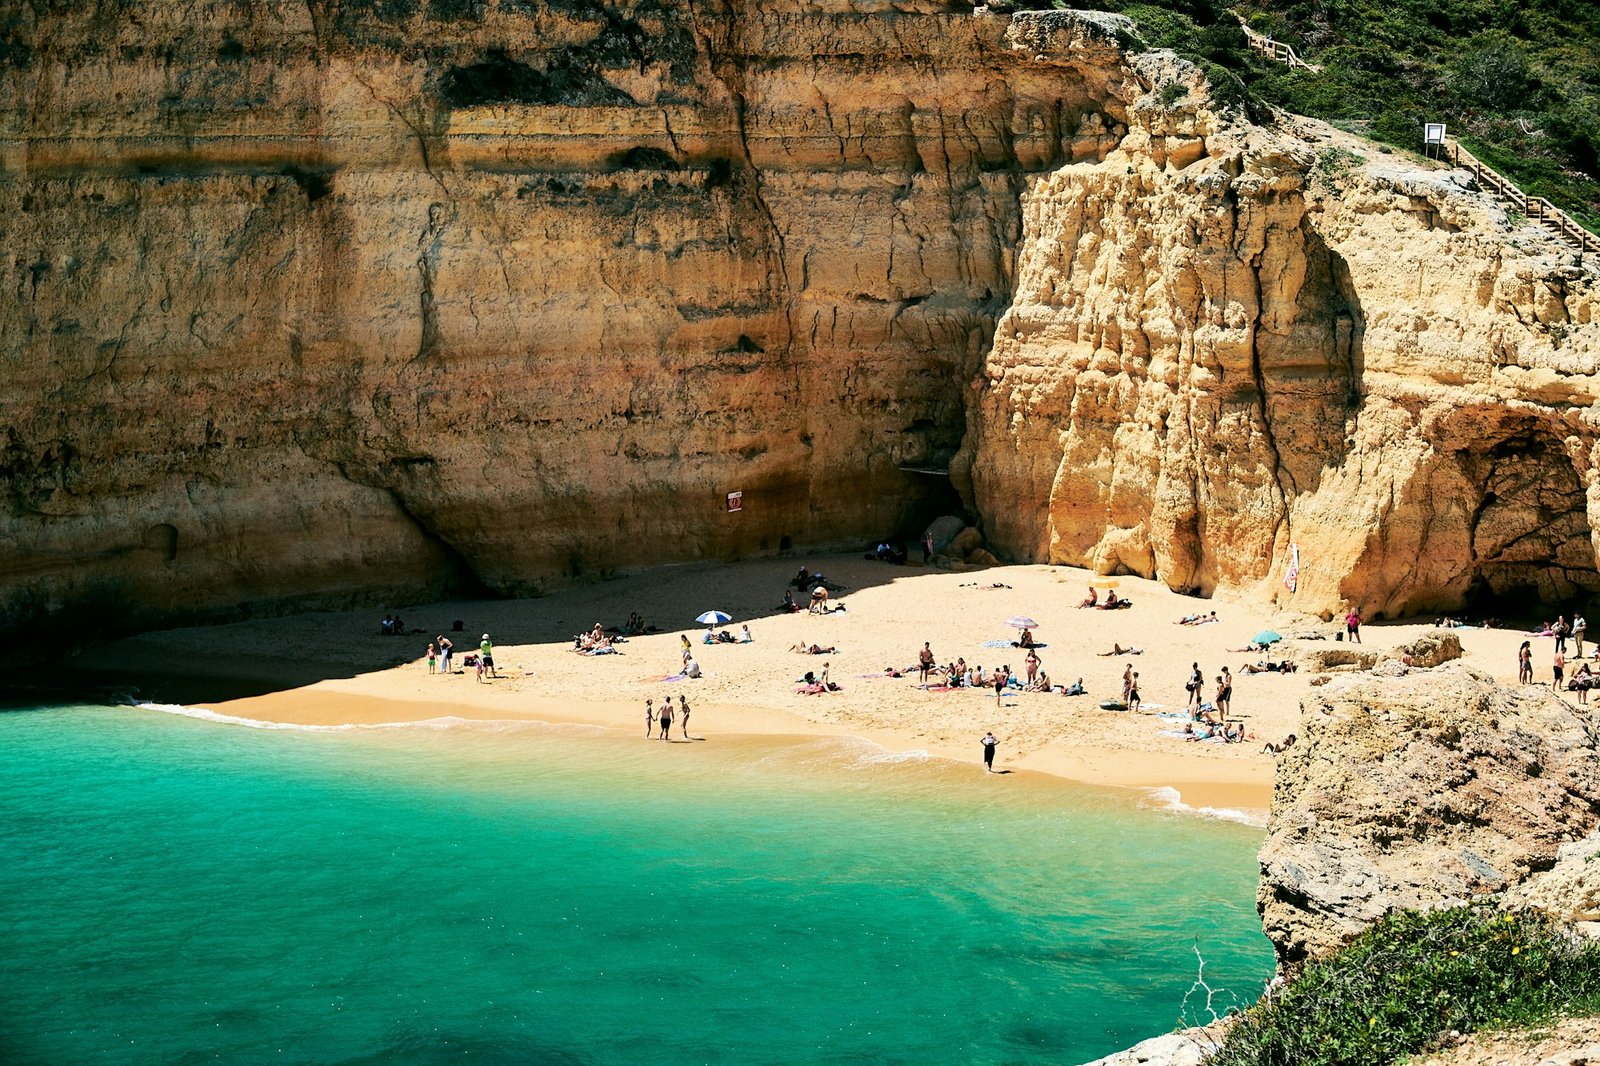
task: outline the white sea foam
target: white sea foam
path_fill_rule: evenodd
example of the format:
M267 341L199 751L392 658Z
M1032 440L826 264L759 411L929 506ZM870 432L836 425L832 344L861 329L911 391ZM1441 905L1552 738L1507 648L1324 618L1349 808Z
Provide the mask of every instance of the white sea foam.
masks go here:
M864 765L898 764L912 762L927 762L931 758L927 750L890 751L880 750L873 752L862 753L857 758L857 762Z
M1266 820L1264 813L1229 808L1197 807L1184 803L1178 790L1170 787L1159 787L1148 790L1146 794L1148 801L1154 806L1177 813L1197 815L1218 820L1235 822L1258 828L1265 828Z
M565 732L606 733L606 727L579 723L547 723L535 720L471 719L452 715L409 721L330 725L288 723L248 718L220 713L203 707L145 702L138 702L133 705L141 709L170 714L221 724L268 730L327 733L404 729L413 730L469 730L489 732L508 732L528 730L551 730Z

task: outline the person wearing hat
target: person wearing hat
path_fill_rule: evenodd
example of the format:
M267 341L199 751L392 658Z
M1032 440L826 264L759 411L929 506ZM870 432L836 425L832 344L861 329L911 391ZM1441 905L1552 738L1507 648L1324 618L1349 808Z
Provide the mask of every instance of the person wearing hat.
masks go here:
M493 647L488 634L484 633L481 638L480 649L480 661L484 669L490 677L498 678L493 657Z

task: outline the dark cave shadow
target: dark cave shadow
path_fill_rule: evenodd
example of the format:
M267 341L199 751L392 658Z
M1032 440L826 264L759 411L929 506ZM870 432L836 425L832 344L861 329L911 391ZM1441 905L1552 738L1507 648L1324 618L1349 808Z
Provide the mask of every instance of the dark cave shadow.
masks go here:
M599 621L606 627L621 626L632 609L627 592L641 581L681 589L682 614L645 619L665 634L687 633L697 650L704 628L693 617L706 609L721 609L734 617L725 627L735 633L747 621L760 641L760 621L775 617L786 587L801 601L805 597L787 584L803 565L846 587L832 596L849 610L851 593L922 574L948 572L921 565L919 549L904 566L864 559L861 551L803 554L773 559L667 565L537 598L511 599L455 599L399 608L317 612L209 626L185 627L112 640L66 655L37 657L31 670L0 681L0 708L78 703L109 704L151 703L201 705L295 690L325 680L346 679L419 660L430 640L442 632L457 645L456 667L486 631L498 647L538 644L570 645L573 636ZM207 631L242 628L272 642L276 631L291 627L309 637L287 654L204 654ZM380 636L379 621L387 613L399 613L409 627L406 636ZM815 616L815 641L833 642L828 616ZM557 668L570 668L577 656L553 660ZM985 582L985 570L972 570L970 581ZM338 658L321 655L322 648L337 648ZM472 684L471 671L453 682ZM619 653L629 655L629 643L621 643Z

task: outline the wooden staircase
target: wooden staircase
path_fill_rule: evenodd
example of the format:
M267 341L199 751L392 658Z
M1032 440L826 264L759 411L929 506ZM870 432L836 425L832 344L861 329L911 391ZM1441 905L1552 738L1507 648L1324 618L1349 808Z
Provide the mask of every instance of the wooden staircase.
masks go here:
M1322 66L1304 61L1291 45L1274 40L1271 36L1262 34L1250 27L1243 17L1235 13L1250 47L1276 61L1287 65L1293 69L1301 69L1314 73L1321 72Z
M1590 232L1545 198L1527 196L1506 178L1480 161L1453 139L1448 139L1446 146L1447 154L1457 166L1472 173L1479 185L1524 212L1529 219L1583 252L1600 252L1600 237Z

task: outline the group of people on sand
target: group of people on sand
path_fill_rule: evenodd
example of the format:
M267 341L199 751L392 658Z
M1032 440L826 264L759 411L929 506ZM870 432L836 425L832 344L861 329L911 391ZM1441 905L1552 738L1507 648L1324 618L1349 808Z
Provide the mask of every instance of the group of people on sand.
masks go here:
M1587 624L1582 614L1575 614L1570 625L1562 614L1555 623L1546 623L1535 635L1553 637L1555 642L1553 652L1551 690L1557 692L1564 690L1577 693L1577 703L1587 706L1587 695L1589 690L1600 685L1600 676L1595 675L1588 663L1582 663L1569 680L1566 676L1567 654L1567 642L1570 637L1574 642L1572 659L1582 660ZM1531 641L1525 639L1518 649L1518 681L1522 684L1534 684Z
M626 638L619 636L614 643L612 636L607 634L600 622L596 622L589 632L574 636L574 650L593 655L616 653L615 642L620 642Z
M498 679L493 653L493 646L488 633L483 633L478 652L465 655L462 660L463 670L453 671L452 660L454 652L454 643L441 633L427 647L425 654L429 673L447 675L453 672L463 672L468 668L474 669L480 684L490 678Z
M940 679L947 688L993 689L998 703L1006 691L1050 693L1058 690L1064 695L1080 695L1085 692L1082 677L1069 686L1056 686L1042 669L1042 662L1031 639L1031 632L1024 628L1023 633L1029 637L1023 675L1014 674L1009 664L998 667L989 674L982 665L969 666L964 657L940 666L931 648L931 642L926 642L918 654L917 668L920 682L925 687ZM901 677L904 673L886 666L884 676Z
M1119 597L1115 589L1108 589L1104 600L1100 600L1097 588L1092 584L1088 588L1089 594L1078 606L1084 609L1093 609L1112 610L1132 607L1132 601L1125 597Z
M685 696L681 694L677 697L678 705L675 712L672 695L663 696L659 709L655 707L652 699L646 698L646 739L651 738L659 727L658 739L665 741L670 739L672 726L675 719L680 723L682 735L685 740L690 739L688 728L691 709Z

